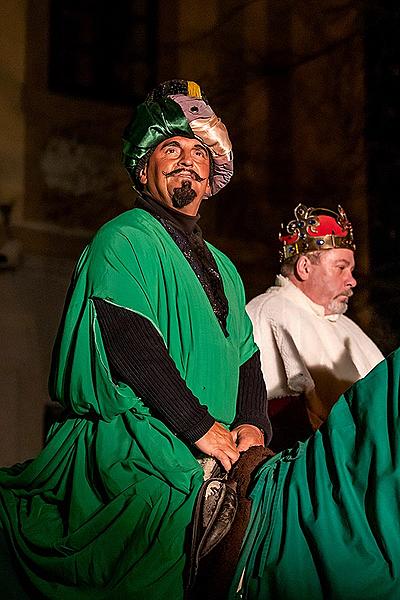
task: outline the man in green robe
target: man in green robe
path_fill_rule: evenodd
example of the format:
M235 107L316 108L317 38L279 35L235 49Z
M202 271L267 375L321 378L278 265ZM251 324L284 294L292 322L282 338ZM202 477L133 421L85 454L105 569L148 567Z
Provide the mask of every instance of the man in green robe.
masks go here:
M186 557L185 548L195 500L204 477L197 457L214 456L228 471L243 449L269 442L270 434L265 387L260 368L259 352L253 340L251 323L246 314L243 286L236 270L226 256L204 241L198 223L198 210L203 199L218 192L232 176L232 152L227 130L212 110L197 83L175 80L159 85L138 108L124 134L123 158L139 196L136 206L102 227L82 254L74 273L54 350L50 380L50 397L65 406L65 418L52 427L43 450L35 460L0 471L0 513L4 534L30 596L62 599L111 598L183 598Z

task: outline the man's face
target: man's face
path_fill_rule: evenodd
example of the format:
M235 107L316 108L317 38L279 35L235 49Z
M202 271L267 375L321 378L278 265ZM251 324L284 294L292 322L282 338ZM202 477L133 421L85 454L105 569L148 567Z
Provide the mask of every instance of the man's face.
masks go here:
M352 289L356 286L356 281L352 275L355 264L353 251L349 249L332 249L321 252L319 262L315 264L310 263L309 277L304 283L303 292L312 300L325 308L325 314L343 314L347 309L348 298L353 294Z
M204 196L210 193L209 181L210 169L210 159L207 149L196 139L175 136L160 143L151 155L147 164L140 175L140 180L149 194L155 199L175 208L189 215L195 215Z

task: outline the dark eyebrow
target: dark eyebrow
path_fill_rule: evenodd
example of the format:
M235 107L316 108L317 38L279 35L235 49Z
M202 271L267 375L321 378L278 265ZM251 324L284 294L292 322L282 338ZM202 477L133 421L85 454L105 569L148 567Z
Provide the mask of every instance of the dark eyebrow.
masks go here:
M176 141L172 141L166 140L162 146L161 145L161 149L163 149L168 146L172 146L181 147L179 143Z
M163 143L165 144L162 144L161 149L172 146L176 147L181 148L181 146L178 142L174 140L170 141L171 140L167 140ZM197 144L192 148L201 150L208 154L206 147L201 144Z

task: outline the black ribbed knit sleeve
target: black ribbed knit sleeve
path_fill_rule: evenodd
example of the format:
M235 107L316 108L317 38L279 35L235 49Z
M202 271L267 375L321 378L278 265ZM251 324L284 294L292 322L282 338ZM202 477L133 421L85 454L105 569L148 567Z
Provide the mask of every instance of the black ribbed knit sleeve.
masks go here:
M236 417L232 427L247 423L255 425L264 431L264 444L268 445L272 436L271 424L268 415L268 407L267 392L261 369L260 358L260 352L258 351L240 367Z
M127 383L151 410L155 411L174 433L187 442L194 443L210 429L215 420L187 387L166 348L161 336L149 320L130 310L116 306L100 298L93 298L102 336L112 375L115 379Z

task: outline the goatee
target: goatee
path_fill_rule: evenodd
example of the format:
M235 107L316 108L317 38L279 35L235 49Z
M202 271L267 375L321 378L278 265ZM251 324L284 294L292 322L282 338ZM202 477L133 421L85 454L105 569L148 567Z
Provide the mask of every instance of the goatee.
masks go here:
M182 183L181 187L173 188L173 194L171 199L173 207L180 209L190 204L195 198L197 194L192 188L191 181L187 180Z

